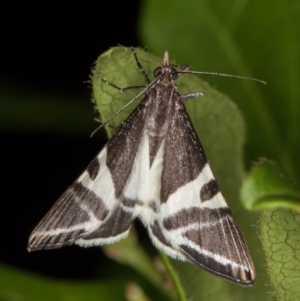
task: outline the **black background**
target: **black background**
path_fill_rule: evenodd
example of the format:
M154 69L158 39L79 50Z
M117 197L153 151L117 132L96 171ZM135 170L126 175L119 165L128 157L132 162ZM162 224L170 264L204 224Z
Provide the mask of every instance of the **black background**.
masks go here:
M92 64L101 53L118 44L126 46L140 46L138 35L138 23L139 1L11 1L5 0L0 3L1 41L0 76L19 89L19 87L27 87L41 91L74 91L82 96L82 101L90 102L90 94L84 81L88 79ZM99 151L105 141L105 137L92 139L88 137L63 135L40 132L13 131L0 129L1 139L0 167L1 191L1 204L0 208L1 234L0 262L16 267L50 276L68 278L92 278L96 273L100 276L109 275L114 263L104 258L101 248L93 248L85 249L74 246L56 250L27 253L26 248L29 235L38 222L64 190L72 183ZM91 118L94 118L91 104Z

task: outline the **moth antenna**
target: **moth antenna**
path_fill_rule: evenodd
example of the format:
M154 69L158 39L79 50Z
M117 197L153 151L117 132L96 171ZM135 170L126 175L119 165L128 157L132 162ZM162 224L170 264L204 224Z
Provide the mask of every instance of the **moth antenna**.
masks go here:
M186 71L182 70L184 71L179 71L176 73L181 74L185 73L189 74L206 75L217 76L233 78L245 80L253 81L261 83L265 85L267 84L265 81L255 78L246 77L242 76L228 74L218 73L211 72L193 71Z

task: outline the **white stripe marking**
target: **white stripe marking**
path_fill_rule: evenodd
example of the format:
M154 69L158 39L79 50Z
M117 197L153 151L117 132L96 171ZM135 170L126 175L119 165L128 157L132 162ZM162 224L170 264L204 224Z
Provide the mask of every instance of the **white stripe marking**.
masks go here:
M209 208L214 209L228 207L226 202L221 193L218 193L210 200L202 203L200 197L200 191L203 186L209 182L214 179L214 177L208 164L206 164L197 178L176 190L169 198L167 202L161 205L161 212L164 219L184 209L188 209L192 207L205 208Z
M227 221L227 216L221 218L217 221L213 222L207 222L203 223L199 221L199 222L191 224L190 224L187 226L174 229L169 229L165 231L170 232L174 233L174 235L182 235L182 233L187 232L191 230L201 231L203 229L213 227L219 225L225 221L226 219Z

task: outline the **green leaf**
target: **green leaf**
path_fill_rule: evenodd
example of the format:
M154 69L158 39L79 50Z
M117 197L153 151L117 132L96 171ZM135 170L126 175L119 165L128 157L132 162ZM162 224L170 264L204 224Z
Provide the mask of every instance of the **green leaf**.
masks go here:
M1 265L0 266L0 300L3 301L60 301L96 301L119 300L117 301L127 300L124 295L125 283L120 281L106 281L108 282L92 281L87 282L75 281L55 280L49 279L39 276Z
M275 291L276 299L285 301L298 299L300 293L300 289L297 280L300 279L300 247L299 232L300 214L291 210L276 208L278 209L266 210L261 211L260 228L262 244L267 264L267 270ZM241 194L244 205L250 209L265 209L279 207L291 208L299 212L300 204L300 192L298 188L278 162L272 160L268 160L261 163L253 169L244 182Z
M160 54L169 49L171 57L175 57L178 63L192 65L193 70L210 71L256 77L265 80L268 84L267 86L239 80L219 78L207 78L211 82L217 85L219 90L223 91L233 99L240 107L246 120L248 133L247 138L247 159L250 161L262 156L277 159L294 179L300 180L300 141L299 137L300 119L300 103L299 99L300 91L300 21L299 14L300 4L298 0L281 0L249 1L189 0L185 1L177 0L154 0L143 2L142 10L139 27L143 42L153 53Z
M241 194L241 199L245 206L250 210L268 209L269 208L280 207L292 209L300 211L300 190L291 179L286 172L278 162L271 160L267 160L255 167L247 177L242 187Z
M240 113L236 107L227 97L213 89L206 83L200 80L197 76L185 75L176 80L180 93L204 92L204 97L196 100L186 102L186 106L198 134L209 157L212 169L230 206L245 233L251 251L256 250L259 242L250 225L256 222L257 218L255 214L246 213L238 201L239 190L243 173L242 154L245 132L243 120ZM111 83L123 87L144 85L145 81L139 70L129 49L117 47L111 49L99 57L95 69L97 74L93 77L94 93L95 99L103 120L107 120L139 92L130 91L131 95L123 95L117 90L101 81L103 77ZM246 290L210 274L191 264L171 260L173 265L184 286L186 294L188 299L204 300L208 298L216 297L222 294L223 300L237 300L242 297L246 300L252 300L263 287L267 280L260 280L264 273L262 269L263 265L261 254L252 252L256 264L258 279L261 283L252 288ZM161 59L140 50L136 50L138 57L149 76L155 68L161 64ZM122 116L117 116L112 122L114 126L119 124L133 108L131 106L126 112L122 112Z
M261 226L261 239L267 262L267 269L275 292L276 300L281 301L298 300L300 295L300 288L299 284L300 274L300 241L299 237L300 221L300 214L294 211L285 209L275 209L271 210L263 210L261 214L260 224Z

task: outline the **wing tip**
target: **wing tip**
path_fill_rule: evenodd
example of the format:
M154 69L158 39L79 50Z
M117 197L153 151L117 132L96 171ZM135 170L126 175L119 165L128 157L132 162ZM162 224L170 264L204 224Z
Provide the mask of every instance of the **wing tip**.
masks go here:
M27 246L27 251L29 252L41 250L45 248L45 245L39 245L29 242Z
M34 235L32 234L29 238L27 247L27 251L29 252L42 250L57 249L61 248L61 247L73 244L75 242L72 240L66 241L62 243L63 242L51 242L51 240L49 240L49 237L40 236Z
M208 257L203 254L198 253L196 250L185 245L180 245L181 252L185 255L187 260L199 266L205 270L213 274L223 278L227 280L236 284L246 287L250 287L255 283L256 274L254 266L252 260L248 261L244 261L248 264L241 264L233 262L222 263L222 262L211 257Z

